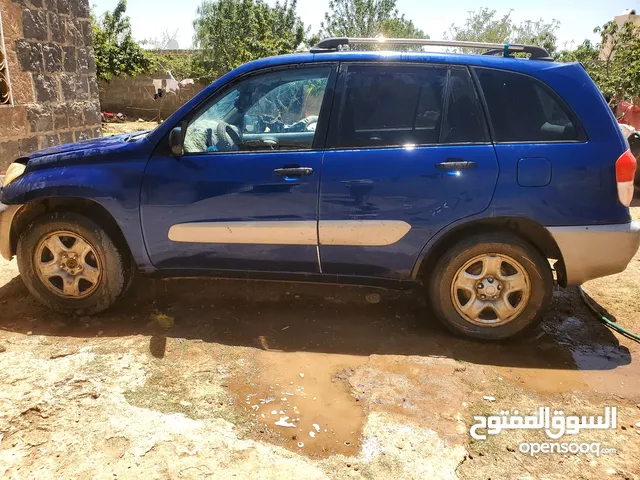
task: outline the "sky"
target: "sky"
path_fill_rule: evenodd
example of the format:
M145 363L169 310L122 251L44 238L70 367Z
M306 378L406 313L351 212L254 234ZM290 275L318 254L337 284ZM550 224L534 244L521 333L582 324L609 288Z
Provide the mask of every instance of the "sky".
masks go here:
M630 7L640 11L640 0L537 0L519 3L503 0L485 0L480 2L468 0L397 0L397 8L433 39L442 39L444 33L452 23L463 24L468 11L486 7L497 11L501 16L513 9L512 17L516 23L526 20L537 20L541 18L547 21L554 19L560 21L560 28L557 33L559 48L571 47L571 42L580 43L585 39L598 40L598 36L593 34L593 28L603 24ZM187 48L192 45L193 27L192 23L201 0L127 0L127 13L131 19L133 35L138 40L157 38L165 31L174 32L178 30L177 38L180 48ZM311 25L313 33L318 30L328 8L329 0L298 0L298 12L305 24ZM100 14L115 7L117 0L90 0L95 11ZM276 0L266 0L273 5Z

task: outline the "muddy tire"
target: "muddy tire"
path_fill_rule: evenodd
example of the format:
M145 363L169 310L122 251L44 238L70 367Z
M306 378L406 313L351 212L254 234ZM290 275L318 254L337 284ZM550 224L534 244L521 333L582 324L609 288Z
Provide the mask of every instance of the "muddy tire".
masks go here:
M77 213L60 211L46 214L35 221L19 236L17 248L17 262L23 280L28 289L39 302L57 312L74 315L88 315L98 313L108 308L119 298L130 283L133 273L126 253L120 251L105 230L91 220Z
M428 301L440 321L455 334L481 340L502 340L521 334L539 323L551 303L553 290L553 278L548 261L535 248L519 237L508 233L490 233L471 236L452 246L436 263L427 286Z

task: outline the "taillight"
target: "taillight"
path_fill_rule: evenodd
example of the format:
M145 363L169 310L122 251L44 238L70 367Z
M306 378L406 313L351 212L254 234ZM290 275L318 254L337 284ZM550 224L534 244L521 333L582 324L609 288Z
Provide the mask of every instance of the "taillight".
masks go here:
M637 166L636 159L629 149L626 152L622 154L616 162L616 176L618 195L619 200L625 207L629 207L633 199L634 191L634 178Z

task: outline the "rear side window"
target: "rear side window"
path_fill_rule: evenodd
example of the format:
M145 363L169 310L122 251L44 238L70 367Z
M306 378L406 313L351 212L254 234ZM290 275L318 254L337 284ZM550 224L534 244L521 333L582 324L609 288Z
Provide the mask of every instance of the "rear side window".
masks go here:
M481 142L487 141L485 122L472 82L471 77L467 69L454 69L450 71L449 90L445 119L439 143L458 143Z
M479 68L475 69L484 94L497 142L526 142L569 141L582 140L580 130L573 116L550 89L540 81L525 75L498 70Z
M411 144L431 144L438 143L442 122L447 68L350 65L347 72L343 104L337 138L337 148L395 146Z

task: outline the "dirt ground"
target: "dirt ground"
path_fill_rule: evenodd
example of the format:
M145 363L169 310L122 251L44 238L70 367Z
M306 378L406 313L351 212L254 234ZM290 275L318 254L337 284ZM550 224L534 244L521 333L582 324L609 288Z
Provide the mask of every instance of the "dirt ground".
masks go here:
M149 130L154 128L159 124L155 121L144 121L141 119L137 121L131 121L119 123L102 123L103 136L109 136L124 133Z
M574 289L555 291L553 308L540 327L523 340L499 344L477 343L452 337L433 321L419 293L369 288L203 279L137 280L131 293L112 310L96 317L66 318L36 304L21 281L14 261L0 264L0 477L15 479L106 478L147 479L255 478L266 479L429 479L640 478L640 345L613 333L594 318ZM542 405L574 415L602 415L605 405L618 408L618 429L610 431L587 430L563 440L600 443L616 454L539 454L533 457L519 452L519 442L544 441L539 432L509 431L478 442L468 435L474 417L516 408L529 414ZM631 331L640 332L640 254L623 273L584 285L594 304ZM640 219L640 207L634 208L633 215Z

